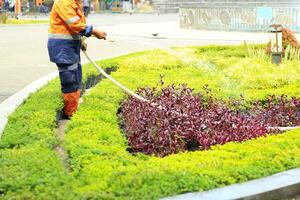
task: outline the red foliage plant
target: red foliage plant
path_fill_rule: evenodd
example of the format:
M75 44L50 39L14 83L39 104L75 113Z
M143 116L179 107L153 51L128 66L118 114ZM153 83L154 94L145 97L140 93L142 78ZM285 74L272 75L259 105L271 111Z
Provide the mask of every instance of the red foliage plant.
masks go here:
M159 91L155 88L142 88L138 89L138 93L154 103L162 106L162 109L147 103L141 101L133 97L129 97L121 104L121 119L124 124L124 131L131 149L133 153L141 152L148 155L155 155L161 157L187 150L208 150L212 145L223 144L230 142L240 142L254 138L276 133L276 131L268 134L268 126L284 125L292 120L292 124L299 124L300 114L299 106L300 101L294 97L291 101L284 96L275 101L275 97L271 97L263 104L256 102L248 109L243 108L242 104L242 100L233 100L229 103L215 99L210 91L204 94L194 94L193 90L184 85L177 86L171 85Z

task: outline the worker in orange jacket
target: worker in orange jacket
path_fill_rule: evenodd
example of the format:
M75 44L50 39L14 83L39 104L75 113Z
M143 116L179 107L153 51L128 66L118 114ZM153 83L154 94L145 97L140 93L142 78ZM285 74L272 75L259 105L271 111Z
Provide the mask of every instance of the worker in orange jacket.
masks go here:
M51 11L50 20L50 25L48 37L48 50L50 61L56 63L59 73L64 102L64 118L70 118L77 109L79 101L82 78L82 70L80 60L81 37L84 36L89 37L93 35L99 39L106 39L106 32L96 29L94 29L92 25L87 25L79 0L56 0Z

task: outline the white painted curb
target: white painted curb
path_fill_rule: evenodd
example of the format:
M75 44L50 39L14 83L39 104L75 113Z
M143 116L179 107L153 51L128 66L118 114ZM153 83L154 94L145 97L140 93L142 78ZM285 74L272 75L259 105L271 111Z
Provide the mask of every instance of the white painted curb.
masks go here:
M228 186L221 188L211 190L206 192L202 192L188 193L176 196L160 199L163 200L220 200L243 199L273 199L274 196L279 197L277 199L287 199L291 198L284 195L288 195L299 192L300 182L300 168L294 169L272 175L267 177L254 180L246 182L240 184L236 184ZM294 187L297 186L297 188Z
M58 72L54 72L41 78L31 83L23 89L8 98L0 104L0 139L1 137L4 129L8 121L8 116L14 112L18 107L20 105L24 102L25 99L29 97L29 95L35 92L46 84L53 79L58 76Z

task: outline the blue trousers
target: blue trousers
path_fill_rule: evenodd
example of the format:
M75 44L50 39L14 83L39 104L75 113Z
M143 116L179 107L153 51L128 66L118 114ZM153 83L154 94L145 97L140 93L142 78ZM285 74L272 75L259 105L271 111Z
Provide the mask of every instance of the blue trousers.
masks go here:
M63 93L71 93L81 89L82 79L82 67L80 63L68 64L60 64L56 63L57 67L58 67L60 80L61 85L61 89Z

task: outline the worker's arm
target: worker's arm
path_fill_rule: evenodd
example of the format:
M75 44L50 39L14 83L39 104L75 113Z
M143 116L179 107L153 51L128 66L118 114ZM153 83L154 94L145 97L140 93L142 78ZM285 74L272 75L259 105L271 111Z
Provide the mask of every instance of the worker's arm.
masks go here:
M103 39L106 40L106 35L108 34L104 31L97 29L93 29L92 31L92 35L93 35L99 39Z
M93 26L91 25L87 25L83 22L82 21L75 11L76 9L75 5L62 3L61 5L58 5L57 10L58 14L64 21L72 31L83 36L89 37L89 36L93 35L99 39L105 39L107 34L105 32L98 29L93 29Z

